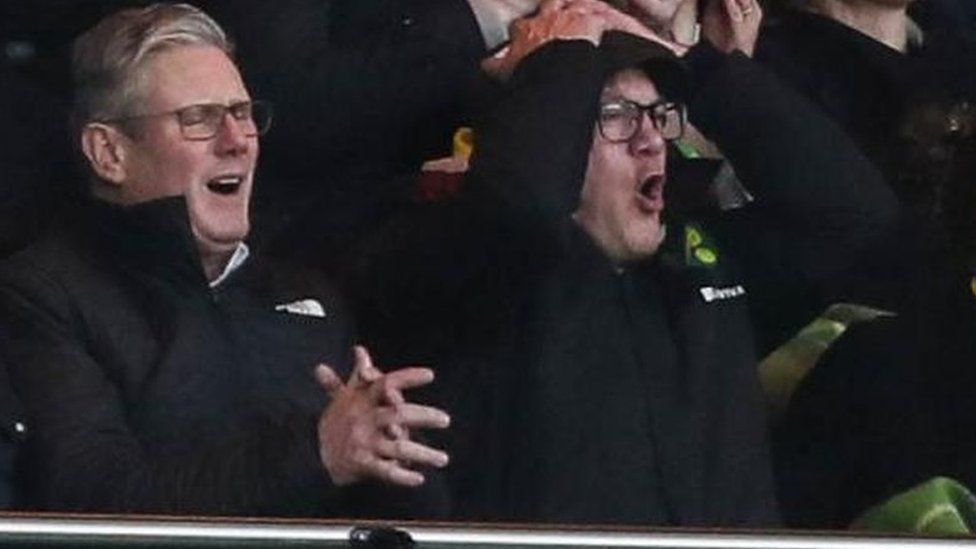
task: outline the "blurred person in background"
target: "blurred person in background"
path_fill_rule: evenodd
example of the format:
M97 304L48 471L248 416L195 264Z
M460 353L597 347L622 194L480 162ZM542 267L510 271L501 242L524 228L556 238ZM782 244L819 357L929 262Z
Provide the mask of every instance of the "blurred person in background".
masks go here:
M976 36L970 27L945 14L951 2L912 2L908 0L799 0L787 3L761 34L755 58L813 101L851 135L857 144L883 173L905 209L906 221L889 243L874 250L875 262L843 291L845 300L867 303L897 312L911 305L904 298L911 295L916 284L913 265L926 262L924 249L939 229L930 214L938 208L938 182L919 178L908 162L903 130L915 113L944 105L976 101Z
M972 392L976 384L972 366L976 357L973 334L976 327L976 107L965 103L933 105L912 115L900 132L905 159L905 176L919 179L932 187L935 198L925 216L942 229L928 231L921 256L916 256L914 287L900 313L851 327L800 384L780 425L775 429L775 457L784 517L792 527L845 528L870 507L935 476L952 477L972 489L976 484L976 448L972 435L976 414Z

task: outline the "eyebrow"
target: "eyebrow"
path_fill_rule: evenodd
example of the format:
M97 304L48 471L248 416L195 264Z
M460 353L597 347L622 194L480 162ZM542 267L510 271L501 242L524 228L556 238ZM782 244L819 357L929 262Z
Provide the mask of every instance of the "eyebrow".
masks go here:
M600 103L616 102L625 101L635 102L635 101L626 97L621 94L617 93L610 93L601 95L600 99Z
M182 108L199 105L220 105L229 106L253 101L253 99L249 97L246 98L239 97L235 98L225 98L224 100L216 99L203 99L195 101L192 101L178 108Z

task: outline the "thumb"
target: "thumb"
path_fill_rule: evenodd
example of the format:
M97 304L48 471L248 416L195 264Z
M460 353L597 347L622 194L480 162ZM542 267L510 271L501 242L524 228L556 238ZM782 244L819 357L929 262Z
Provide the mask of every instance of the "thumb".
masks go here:
M318 365L315 370L315 376L317 381L324 390L331 396L337 391L343 387L343 383L341 379L334 371L331 367L323 363Z
M371 358L367 350L363 346L357 345L353 347L354 355L354 363L353 380L357 380L369 384L376 381L382 377L383 373L374 366Z
M742 11L738 3L734 0L723 0L722 4L724 5L725 11L732 20L736 22L741 22L744 18Z

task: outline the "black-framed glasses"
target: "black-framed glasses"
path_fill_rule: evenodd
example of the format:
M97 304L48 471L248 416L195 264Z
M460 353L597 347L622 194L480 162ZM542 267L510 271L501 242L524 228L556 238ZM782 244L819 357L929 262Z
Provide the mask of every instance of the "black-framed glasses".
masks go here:
M108 123L174 115L177 119L183 138L189 140L209 140L216 136L222 123L229 113L246 137L252 137L263 135L270 129L272 118L272 107L269 102L260 100L253 101L243 101L226 105L218 103L207 103L191 105L170 111L121 117L101 121Z
M641 128L644 118L643 114L647 112L653 125L665 140L672 140L681 138L684 132L685 120L685 106L680 103L665 101L658 101L648 105L641 105L625 98L601 103L598 120L598 127L601 135L610 142L622 142L627 141L634 137Z

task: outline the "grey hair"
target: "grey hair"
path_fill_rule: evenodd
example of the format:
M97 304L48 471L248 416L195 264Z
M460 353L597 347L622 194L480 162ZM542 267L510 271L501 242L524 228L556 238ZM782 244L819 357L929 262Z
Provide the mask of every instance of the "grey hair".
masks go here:
M72 72L74 87L74 99L72 111L72 126L77 130L89 122L130 115L139 93L139 74L146 62L158 53L178 46L207 45L216 47L232 58L234 47L221 27L208 15L196 7L187 4L158 3L142 8L124 9L108 16L75 40L72 55Z

